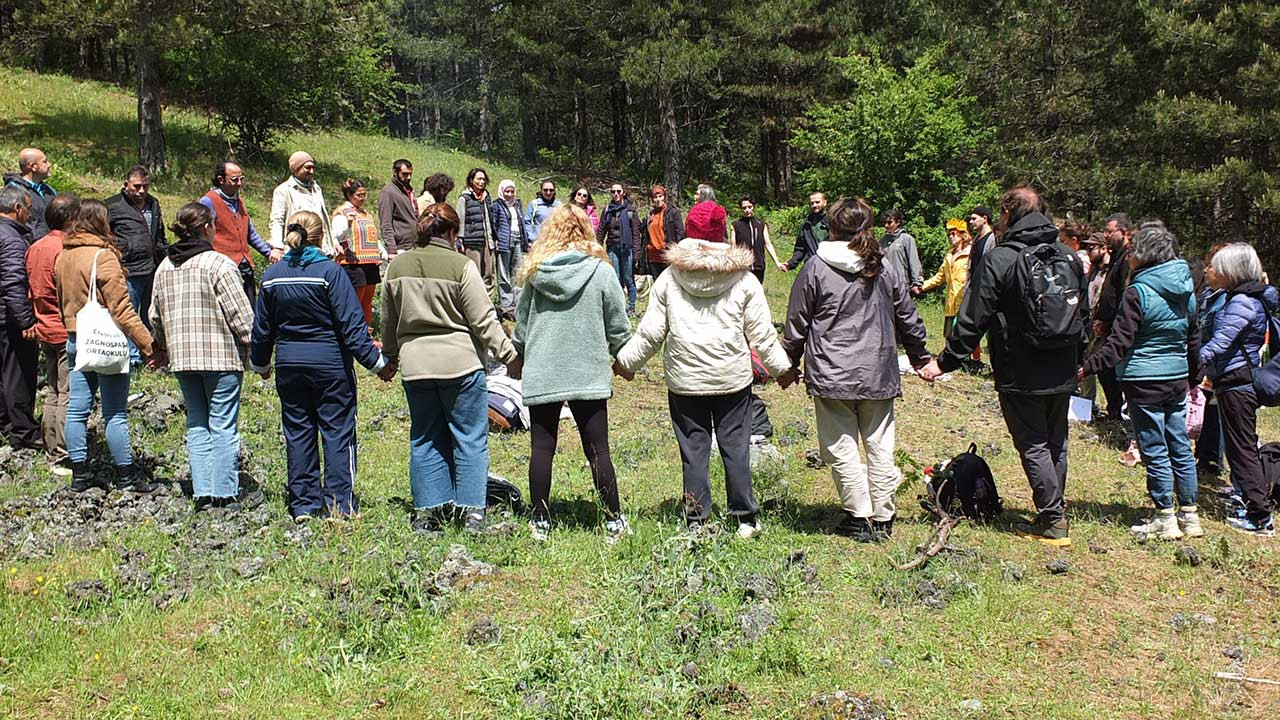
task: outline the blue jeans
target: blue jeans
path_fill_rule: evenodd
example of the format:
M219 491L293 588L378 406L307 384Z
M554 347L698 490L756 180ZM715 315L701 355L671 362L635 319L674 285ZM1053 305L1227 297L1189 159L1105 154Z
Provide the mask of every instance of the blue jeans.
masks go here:
M629 312L634 311L637 298L637 289L634 277L634 266L633 251L630 246L625 246L621 243L607 245L607 252L614 270L618 276L621 284L627 291L627 303Z
M70 333L66 346L68 367L69 393L65 433L68 456L73 463L87 462L88 455L87 426L95 394L101 392L101 408L105 427L107 444L114 463L118 467L130 466L133 462L127 414L127 401L130 385L130 375L126 373L117 375L102 375L92 372L82 372L74 369L76 359L75 334Z
M1148 491L1157 509L1174 508L1175 490L1180 506L1195 506L1198 495L1198 482L1196 465L1186 428L1186 405L1185 396L1159 405L1141 405L1130 402L1129 409L1132 426L1146 470Z
M149 312L152 299L154 278L152 274L127 276L127 285L132 306L149 332L151 328ZM141 364L141 357L135 345L129 341L131 365L136 366Z
M221 372L209 371L205 372L179 372L175 374L186 405L188 454L194 497L234 498L239 492L238 457L240 442L238 423L243 373L230 371Z
M482 369L461 377L443 380L416 380L403 382L411 417L410 438L410 480L414 507L418 509L433 508L448 504L463 508L481 508L485 506L489 458L488 439L488 395L486 377Z

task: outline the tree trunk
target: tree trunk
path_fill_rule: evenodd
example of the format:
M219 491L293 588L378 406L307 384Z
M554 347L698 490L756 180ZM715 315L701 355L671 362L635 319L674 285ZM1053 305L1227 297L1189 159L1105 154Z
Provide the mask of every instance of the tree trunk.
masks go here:
M669 197L678 198L682 197L681 172L681 157L673 98L674 88L666 83L658 86L658 104L660 128L659 137L664 174L664 181L669 193Z
M486 69L486 63L483 59L478 62L480 99L479 122L479 146L482 152L487 152L491 150L492 117L490 111L490 92L488 76Z
M139 138L139 162L154 172L163 170L167 167L166 158L166 146L163 127L158 57L151 46L144 40L135 46L135 64L138 102L137 111Z
M612 109L613 152L616 160L620 163L624 161L628 144L628 131L626 107L627 103L626 87L621 81L613 85L610 93Z

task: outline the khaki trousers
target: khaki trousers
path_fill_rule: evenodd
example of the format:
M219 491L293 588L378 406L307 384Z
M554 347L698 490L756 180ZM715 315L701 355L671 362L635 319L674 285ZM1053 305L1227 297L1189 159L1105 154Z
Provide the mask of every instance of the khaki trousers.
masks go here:
M494 255L486 245L479 248L466 247L464 253L477 267L485 283L486 290L492 292L494 285Z
M48 463L62 463L68 459L65 437L66 416L69 394L69 375L65 343L53 344L41 341L40 347L46 367L47 393L44 401L41 422L42 435Z
M820 456L831 466L833 480L843 508L856 517L882 521L892 519L896 513L895 493L903 478L894 461L895 433L893 400L843 400L814 397ZM867 456L865 464L859 449L861 443Z

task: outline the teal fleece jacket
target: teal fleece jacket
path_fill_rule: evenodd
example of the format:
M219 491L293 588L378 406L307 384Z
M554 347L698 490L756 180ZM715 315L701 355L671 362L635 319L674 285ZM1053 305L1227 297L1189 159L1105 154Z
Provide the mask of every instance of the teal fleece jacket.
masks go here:
M623 292L609 263L577 251L567 251L544 261L530 279L518 302L513 343L524 360L523 383L524 403L529 406L572 400L597 400L611 397L612 359L631 337Z

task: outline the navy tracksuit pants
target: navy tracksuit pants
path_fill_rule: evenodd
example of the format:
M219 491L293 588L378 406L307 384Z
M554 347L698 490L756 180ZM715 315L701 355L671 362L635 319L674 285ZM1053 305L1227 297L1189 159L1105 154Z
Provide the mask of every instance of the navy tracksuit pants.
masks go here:
M281 403L283 432L285 436L288 476L288 508L291 516L348 515L358 510L352 491L357 462L356 433L356 385L352 368L277 367L276 384ZM322 445L324 458L322 476L320 450Z

